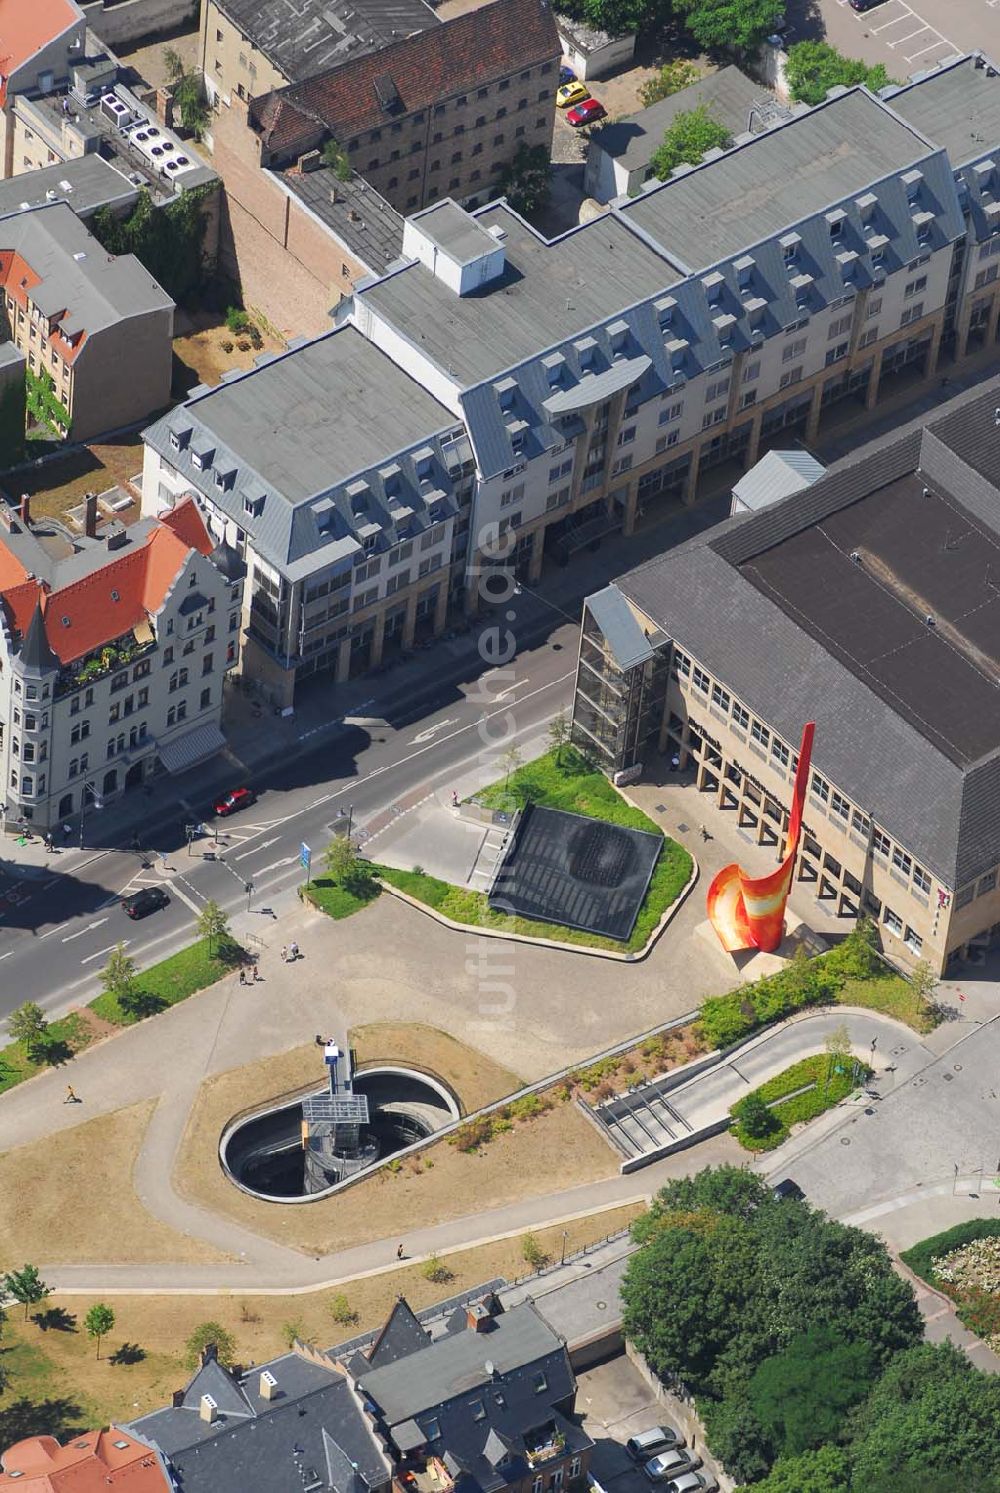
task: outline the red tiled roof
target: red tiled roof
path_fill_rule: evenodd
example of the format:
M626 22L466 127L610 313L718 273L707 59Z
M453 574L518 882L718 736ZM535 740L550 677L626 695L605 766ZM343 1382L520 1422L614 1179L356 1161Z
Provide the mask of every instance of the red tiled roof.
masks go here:
M321 125L342 141L355 134L378 127L451 96L469 91L560 54L560 44L552 10L545 0L498 0L372 53L348 61L323 74L252 100L251 116L270 151L292 147L297 138ZM390 113L381 106L375 84L385 77L393 83L403 106Z
M105 1493L108 1488L119 1488L128 1493L167 1493L169 1486L158 1459L149 1447L126 1432L113 1428L84 1434L63 1447L51 1435L28 1438L4 1452L1 1459L0 1488L18 1488L23 1493Z
M81 18L78 8L68 0L0 0L0 72L9 76L49 43L64 32Z
M193 548L205 556L211 553L214 546L193 500L187 496L149 533L143 545L109 557L109 563L74 583L49 593L41 582L27 578L26 572L0 538L0 598L15 633L25 636L37 602L41 601L48 645L63 664L71 662L125 634L158 610Z

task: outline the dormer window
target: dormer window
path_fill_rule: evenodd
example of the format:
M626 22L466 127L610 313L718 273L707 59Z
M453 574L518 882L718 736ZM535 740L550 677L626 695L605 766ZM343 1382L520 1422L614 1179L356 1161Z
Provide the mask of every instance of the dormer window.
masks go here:
M786 267L790 267L796 263L801 240L800 236L794 232L790 232L780 239L783 257Z
M676 302L673 297L667 296L656 300L654 304L660 330L665 333L672 328Z
M734 262L733 267L736 273L738 286L742 294L751 288L753 270L755 266L755 261L750 255L740 257Z

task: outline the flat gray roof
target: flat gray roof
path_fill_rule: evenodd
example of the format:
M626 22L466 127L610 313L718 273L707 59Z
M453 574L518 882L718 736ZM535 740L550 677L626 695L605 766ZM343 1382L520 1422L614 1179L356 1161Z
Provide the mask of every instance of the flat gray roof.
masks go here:
M67 201L79 217L87 217L100 206L127 207L138 201L138 189L121 172L97 153L90 154L0 181L0 217L22 210L22 203L34 208L54 200Z
M550 243L534 234L505 206L491 206L475 216L484 227L498 226L506 230L506 270L503 276L462 298L417 263L356 294L366 301L463 386L468 388L538 354L607 317L670 286L680 278L674 266L608 214Z
M645 166L662 141L663 134L678 114L703 106L734 136L747 131L749 111L755 100L770 96L765 87L754 82L734 66L727 66L699 80L690 86L632 115L607 125L595 133L591 147L610 155L629 171L637 170Z
M15 345L12 341L0 341L0 367L26 362L26 357Z
M497 242L482 224L472 218L451 199L445 199L415 216L421 230L439 248L460 264L466 264L498 248Z
M402 253L403 218L377 191L356 179L346 182L339 181L333 168L323 167L311 172L286 171L271 173L286 187L336 235L356 257L374 273L383 273Z
M757 243L930 154L928 145L867 93L855 89L760 136L716 160L668 182L625 205L620 211L634 224L693 269L710 265Z
M1000 76L992 64L984 62L977 68L974 55L893 95L886 102L910 125L947 150L955 167L981 156L1000 140Z
M454 416L350 325L286 354L194 401L190 407L194 418L293 505L323 491L401 450L457 423Z
M291 83L319 74L354 56L375 51L413 33L440 24L432 8L423 0L219 0L219 8L237 25L245 37L274 63Z

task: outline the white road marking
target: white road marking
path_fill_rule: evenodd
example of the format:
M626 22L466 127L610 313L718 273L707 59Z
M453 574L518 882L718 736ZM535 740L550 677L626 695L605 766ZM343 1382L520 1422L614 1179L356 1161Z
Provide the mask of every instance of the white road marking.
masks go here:
M298 855L291 855L268 865L257 869L255 876L259 877L264 875L270 871L288 866L299 861Z
M115 944L109 946L86 957L80 961L82 966L114 951L119 945ZM121 947L126 947L130 944L131 940L120 940Z
M12 956L13 951L8 951L1 955L0 956L0 962Z
M68 935L62 939L63 944L86 934L103 925L109 920L106 917L90 923L87 927L81 929L75 933Z
M241 852L240 854L230 858L235 861L239 861L253 855L257 854L278 842L281 836L276 836L263 841L249 850Z
M176 881L171 881L168 884L172 893L177 895L189 908L196 915L200 914L201 908L196 902L183 891ZM192 886L192 891L197 891Z
M413 738L410 744L417 744L430 741L442 730L448 726L456 723L456 718L447 718L425 729Z

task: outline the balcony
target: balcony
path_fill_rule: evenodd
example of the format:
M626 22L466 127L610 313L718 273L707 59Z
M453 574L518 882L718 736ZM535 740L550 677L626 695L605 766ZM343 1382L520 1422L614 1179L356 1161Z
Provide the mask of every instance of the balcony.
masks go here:
M94 651L84 659L76 662L61 671L54 690L55 698L60 698L113 673L129 667L156 648L155 636L140 642L131 633L113 643Z
M530 1466L534 1467L563 1455L565 1451L565 1436L553 1424L525 1434L524 1442L526 1458Z
M431 1456L424 1461L412 1461L405 1463L394 1480L394 1493L453 1493L454 1480L443 1464L438 1458Z

